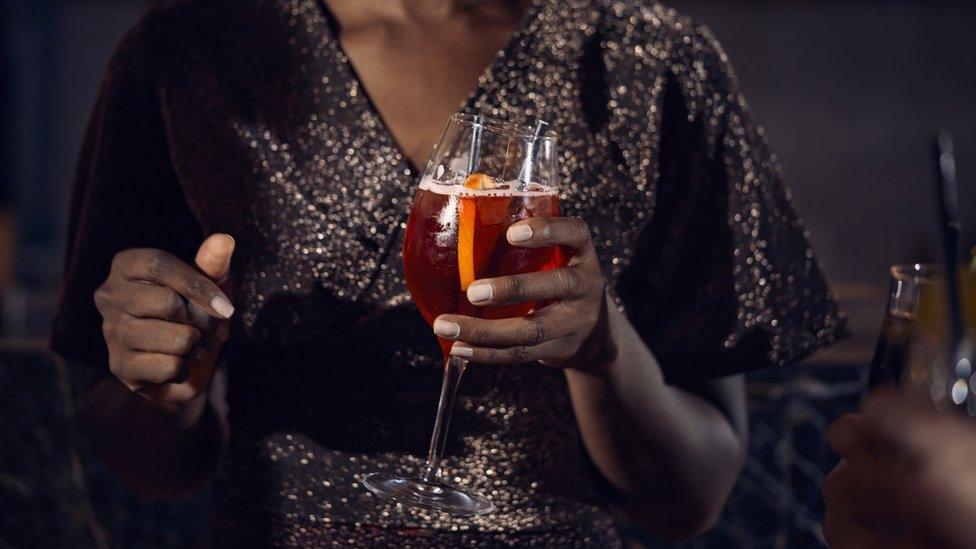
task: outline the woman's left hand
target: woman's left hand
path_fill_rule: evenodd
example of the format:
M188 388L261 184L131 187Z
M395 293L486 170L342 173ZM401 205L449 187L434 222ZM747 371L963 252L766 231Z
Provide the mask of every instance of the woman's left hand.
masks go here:
M539 360L549 365L585 369L599 368L594 359L604 353L607 345L605 283L587 225L582 219L569 217L534 217L517 222L508 229L506 237L512 245L523 247L563 246L572 249L574 253L567 266L545 271L477 280L468 287L467 296L470 303L481 306L495 306L518 303L550 301L547 305L521 318L490 320L447 314L439 316L434 323L434 331L438 336L455 340L451 354L478 363L521 363Z

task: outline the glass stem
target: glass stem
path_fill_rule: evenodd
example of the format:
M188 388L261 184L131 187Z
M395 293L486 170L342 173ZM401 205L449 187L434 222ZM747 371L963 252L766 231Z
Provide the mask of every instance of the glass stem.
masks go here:
M440 468L448 430L457 392L462 375L468 363L465 359L449 356L445 364L443 381L438 405L436 418L430 444L426 465L421 477L426 482L435 482L440 473Z

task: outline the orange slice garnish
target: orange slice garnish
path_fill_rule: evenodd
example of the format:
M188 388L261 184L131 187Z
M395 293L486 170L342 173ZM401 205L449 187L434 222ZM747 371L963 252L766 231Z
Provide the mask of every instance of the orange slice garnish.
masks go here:
M502 223L507 220L510 198L504 197L482 196L477 200L478 206L478 219L480 224L485 225L492 225ZM468 176L464 184L466 188L474 190L490 190L499 188L501 186L491 177L481 173L476 173Z
M476 278L475 249L475 231L478 215L476 198L462 195L459 200L458 215L458 226L457 249L458 267L461 291L465 291ZM473 173L468 176L464 183L465 188L476 190L483 190L497 187L493 179L484 173Z
M458 225L457 248L458 270L461 290L465 292L476 277L474 258L475 232L475 227L477 219L477 203L474 197L460 196L458 208Z
M472 173L465 180L464 185L466 188L474 190L484 190L493 189L498 187L493 178L483 173Z

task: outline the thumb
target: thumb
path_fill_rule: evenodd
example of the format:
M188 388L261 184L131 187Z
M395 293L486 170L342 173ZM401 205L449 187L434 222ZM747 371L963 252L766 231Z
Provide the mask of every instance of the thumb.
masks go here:
M235 247L235 240L229 234L215 233L208 237L201 245L197 252L195 259L196 266L206 275L212 279L218 284L224 283L229 275L231 260Z

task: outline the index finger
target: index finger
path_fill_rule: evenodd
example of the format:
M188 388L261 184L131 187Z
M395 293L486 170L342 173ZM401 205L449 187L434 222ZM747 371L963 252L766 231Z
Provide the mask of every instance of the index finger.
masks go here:
M233 314L234 308L229 299L214 282L170 253L154 249L133 249L117 254L115 261L122 274L128 279L149 282L171 288L212 317L226 319Z

